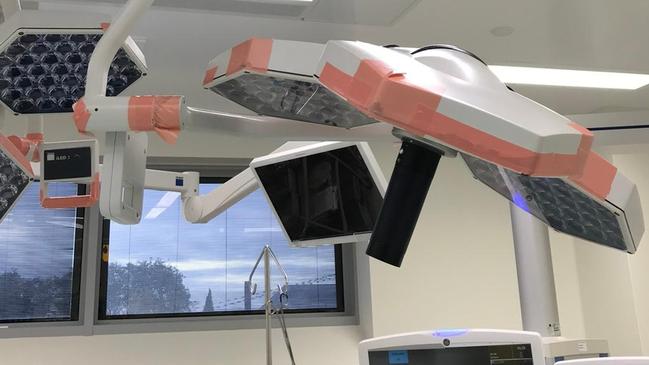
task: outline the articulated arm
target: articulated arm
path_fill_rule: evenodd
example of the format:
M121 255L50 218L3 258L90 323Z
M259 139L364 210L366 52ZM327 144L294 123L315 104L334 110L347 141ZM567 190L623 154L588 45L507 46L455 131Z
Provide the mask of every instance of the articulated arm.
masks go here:
M184 210L185 218L192 223L206 223L226 210L259 188L258 180L250 167L243 171L229 180L225 183L208 194L192 196L188 195L183 197ZM277 153L317 143L318 142L287 142L271 153Z
M183 199L184 213L186 220L192 223L206 223L226 210L253 192L258 189L258 183L254 174L249 167L243 171L206 195L198 196L191 196Z

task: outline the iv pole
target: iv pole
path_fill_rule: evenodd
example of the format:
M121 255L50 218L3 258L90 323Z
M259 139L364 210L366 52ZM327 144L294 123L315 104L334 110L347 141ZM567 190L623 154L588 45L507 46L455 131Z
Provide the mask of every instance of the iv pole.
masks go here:
M288 287L288 276L274 253L268 244L266 245L256 262L245 286L246 290L250 289L252 295L256 293L256 285L251 284L253 277L262 259L264 263L264 299L266 335L266 365L272 365L272 314L271 279L270 259L272 258L282 275L284 280L284 288L280 287L280 296Z

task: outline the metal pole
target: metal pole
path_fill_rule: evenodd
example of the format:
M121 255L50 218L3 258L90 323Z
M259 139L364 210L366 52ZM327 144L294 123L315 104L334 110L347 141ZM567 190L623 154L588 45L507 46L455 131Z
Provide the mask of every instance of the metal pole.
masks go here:
M524 330L536 332L545 337L561 336L559 320L557 300L548 230L547 225L510 202L510 209L516 260L521 311Z
M265 292L264 296L265 304L266 336L266 345L267 365L272 365L272 339L271 337L272 333L271 310L271 283L270 260L270 252L269 254L270 247L266 245L263 252L264 264L264 288Z
M246 281L245 283L244 281L244 309L248 311L252 309L252 294L251 292L252 288L251 287L252 283L250 281Z

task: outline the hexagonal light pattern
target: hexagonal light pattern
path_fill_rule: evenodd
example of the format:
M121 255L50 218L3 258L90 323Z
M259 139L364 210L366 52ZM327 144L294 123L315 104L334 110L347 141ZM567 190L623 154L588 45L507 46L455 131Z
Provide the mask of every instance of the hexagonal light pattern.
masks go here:
M319 84L310 82L250 73L243 73L242 75L212 87L211 90L259 114L345 128L352 128L377 122L366 116L341 98Z
M11 157L11 152L9 151L0 144L0 223L7 214L23 192L29 185L32 180L28 173L21 168L19 164L14 161Z
M98 41L102 37L102 33L41 33L20 31L18 35L0 54L0 99L15 113L23 114L72 112L72 106L85 92L85 85L88 63ZM124 49L120 49L113 60L108 78L107 95L114 96L119 94L143 75L143 70L132 60Z
M461 155L476 178L521 208L544 222L556 230L607 246L626 251L627 247L620 222L615 214L598 202L570 185L563 180L558 178L534 177L522 175L468 155Z

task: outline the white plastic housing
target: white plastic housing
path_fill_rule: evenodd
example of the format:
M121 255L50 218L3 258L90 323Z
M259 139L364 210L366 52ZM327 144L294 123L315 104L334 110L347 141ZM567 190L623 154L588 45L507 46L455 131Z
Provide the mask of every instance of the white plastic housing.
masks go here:
M459 329L457 330L448 330L428 331L400 334L370 339L363 341L359 344L359 365L369 365L369 351L376 351L405 350L424 349L459 348L481 346L526 344L531 345L533 361L533 365L544 365L542 338L536 333L531 332L476 329Z
M601 358L583 359L575 360L561 361L556 363L556 365L649 365L649 357L605 357Z
M119 132L108 132L106 136L106 148L104 152L104 159L102 169L102 174L100 202L100 210L104 217L122 224L132 225L140 222L142 214L148 140L147 133Z

